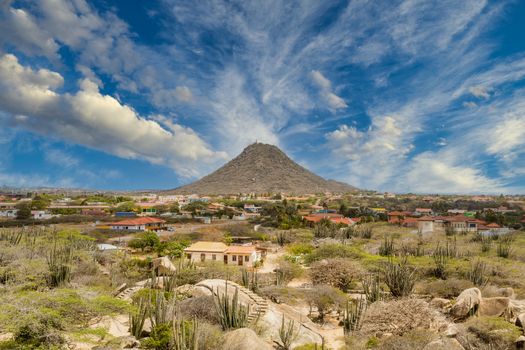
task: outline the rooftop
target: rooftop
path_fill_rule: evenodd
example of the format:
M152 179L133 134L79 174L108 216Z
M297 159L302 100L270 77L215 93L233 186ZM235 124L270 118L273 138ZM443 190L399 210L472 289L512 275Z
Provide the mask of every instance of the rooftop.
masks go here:
M221 242L200 241L200 242L193 243L192 245L184 249L184 251L191 252L225 252L228 247L227 245Z
M137 225L154 224L159 224L164 223L167 221L161 219L149 217L142 217L140 218L130 219L108 224L111 226L133 226Z

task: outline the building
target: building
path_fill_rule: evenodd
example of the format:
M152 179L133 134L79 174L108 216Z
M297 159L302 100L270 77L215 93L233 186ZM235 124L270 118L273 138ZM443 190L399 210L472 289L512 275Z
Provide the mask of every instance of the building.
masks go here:
M109 224L110 229L115 230L138 231L145 231L147 230L152 231L156 231L165 229L166 225L165 226L166 221L161 219L149 217L142 217L138 218L128 219L113 223Z
M408 217L412 216L412 213L408 211L390 211L392 212L388 212L387 217L388 215L388 222L392 224L402 224L404 220Z
M31 213L31 217L36 220L45 220L50 219L56 216L58 216L52 214L47 211L43 210L32 210Z
M228 246L221 242L213 242L201 241L193 244L185 249L184 250L185 256L193 262L214 262L221 261L225 264L252 267L253 264L261 260L261 256L254 245L244 246Z
M415 215L421 215L419 216L426 215L432 215L433 213L432 209L430 208L416 208L414 212Z
M7 218L13 218L17 217L18 209L16 209L16 203L11 203L7 202L9 203L0 203L0 217Z

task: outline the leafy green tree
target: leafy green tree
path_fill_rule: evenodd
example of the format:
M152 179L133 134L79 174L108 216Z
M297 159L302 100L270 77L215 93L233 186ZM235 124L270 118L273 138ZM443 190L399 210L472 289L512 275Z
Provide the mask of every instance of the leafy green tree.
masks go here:
M17 219L21 220L25 220L30 218L31 216L31 204L27 202L24 202L17 204L16 207L18 210L17 215Z
M160 240L156 233L151 231L147 231L140 233L137 238L135 238L128 243L128 246L135 249L140 249L142 250L154 248L160 244Z

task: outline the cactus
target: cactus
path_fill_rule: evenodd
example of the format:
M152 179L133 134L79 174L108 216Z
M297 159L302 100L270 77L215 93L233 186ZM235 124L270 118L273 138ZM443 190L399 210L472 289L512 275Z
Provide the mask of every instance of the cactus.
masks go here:
M384 277L384 281L389 288L393 297L404 297L410 295L414 287L416 280L416 270L408 264L406 257L404 257L399 263L395 263L391 257L385 265L383 271Z
M278 344L280 349L285 350L291 350L291 344L296 340L299 335L299 329L296 329L294 320L285 321L284 315L283 314L281 325L279 332L280 343Z
M366 298L367 302L370 304L383 299L383 293L380 284L380 280L379 275L375 274L370 274L362 280L362 284Z
M384 256L392 256L394 253L394 241L392 237L386 235L385 234L384 239L379 248L379 255Z
M139 298L138 301L134 302L135 310L129 314L130 328L130 333L138 339L140 338L144 327L145 321L148 315L148 304L144 298Z
M214 300L216 309L219 316L221 327L225 330L240 328L247 326L250 306L245 305L240 302L238 296L238 288L235 286L235 292L232 299L228 295L228 284L226 281L225 286L225 290L222 296L218 289L216 293L214 293Z
M367 306L367 305L363 297L353 301L348 301L343 315L343 329L346 336L360 329L362 324L362 318Z
M507 236L502 236L498 243L497 249L497 253L498 257L507 258L511 255L513 238L511 235L505 235Z
M446 269L449 260L448 251L448 241L447 244L447 248L443 247L438 243L436 248L433 253L433 257L435 265L433 272L434 276L441 279L445 280L447 278Z
M487 267L486 263L478 259L472 264L468 275L469 279L474 285L482 287L486 285L488 282L488 277L486 277L487 271Z
M199 348L198 339L198 323L195 318L193 321L189 322L182 319L173 319L173 346L169 349L178 350L196 350Z
M48 267L49 272L48 277L48 282L50 286L55 287L63 285L69 282L71 278L71 264L73 257L73 253L70 245L65 245L59 246L56 237L50 251L49 251L46 259Z

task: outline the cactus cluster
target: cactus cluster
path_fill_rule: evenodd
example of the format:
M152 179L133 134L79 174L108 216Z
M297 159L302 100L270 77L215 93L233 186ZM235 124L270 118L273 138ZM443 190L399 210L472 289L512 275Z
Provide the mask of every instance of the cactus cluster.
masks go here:
M363 297L352 301L348 301L343 315L343 328L345 335L349 335L353 332L357 331L361 328L363 315L367 307L367 304Z
M220 293L218 289L214 294L214 300L216 309L219 316L220 323L223 330L227 330L246 327L248 321L248 317L250 310L250 306L242 304L239 300L237 287L235 287L235 291L232 298L229 297L228 292L228 285L226 281L224 293Z

